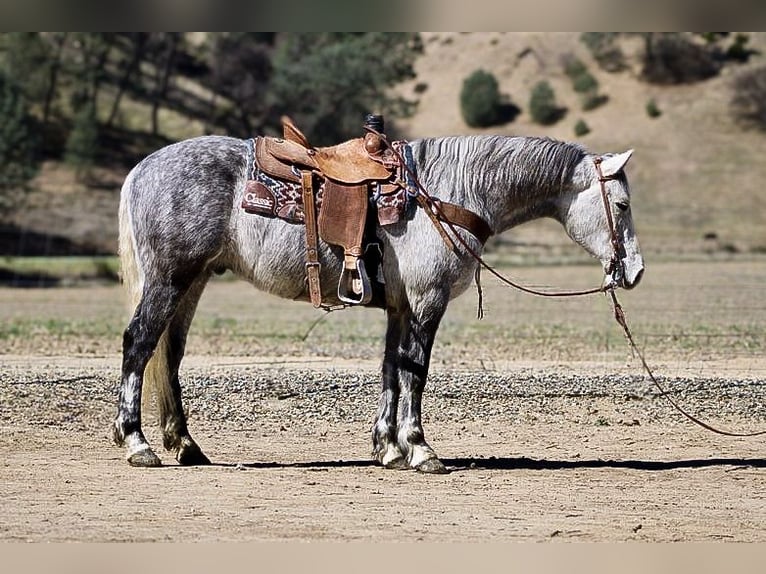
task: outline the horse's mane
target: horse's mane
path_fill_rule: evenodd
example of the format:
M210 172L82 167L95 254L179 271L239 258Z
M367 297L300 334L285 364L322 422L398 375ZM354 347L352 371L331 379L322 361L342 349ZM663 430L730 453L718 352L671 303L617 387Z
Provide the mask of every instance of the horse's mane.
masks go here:
M538 137L523 137L484 135L472 135L422 139L412 143L417 163L426 179L439 178L442 183L457 189L489 190L494 189L520 194L531 194L548 196L559 193L571 181L576 166L588 152L579 144Z

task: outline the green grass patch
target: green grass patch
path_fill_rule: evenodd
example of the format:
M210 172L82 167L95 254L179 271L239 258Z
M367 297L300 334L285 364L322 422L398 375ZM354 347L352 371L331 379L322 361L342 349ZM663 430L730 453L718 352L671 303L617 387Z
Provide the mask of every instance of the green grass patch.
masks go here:
M73 256L51 257L19 257L5 256L0 259L0 278L5 285L65 284L82 281L95 280L107 282L115 282L119 280L119 260L117 256Z

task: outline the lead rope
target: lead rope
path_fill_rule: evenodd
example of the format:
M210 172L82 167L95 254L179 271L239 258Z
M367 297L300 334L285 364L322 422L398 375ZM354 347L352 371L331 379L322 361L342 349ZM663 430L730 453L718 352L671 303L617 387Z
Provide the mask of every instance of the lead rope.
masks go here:
M607 290L611 298L613 306L615 320L621 326L628 341L633 351L639 358L644 369L647 373L651 380L661 393L670 403L675 409L692 422L710 431L722 435L737 437L752 437L766 434L766 430L748 433L742 433L719 429L705 422L690 414L677 404L673 398L668 394L656 378L647 363L642 353L636 344L627 323L626 317L621 305L618 301L613 287Z

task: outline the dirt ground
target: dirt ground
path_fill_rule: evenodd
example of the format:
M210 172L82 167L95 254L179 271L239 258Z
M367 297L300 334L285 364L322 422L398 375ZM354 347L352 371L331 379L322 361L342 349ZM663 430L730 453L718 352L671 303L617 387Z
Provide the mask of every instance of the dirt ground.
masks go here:
M603 296L576 301L551 301L514 293L485 278L486 319L475 320L476 298L470 292L452 303L438 337L423 409L426 437L452 472L437 476L383 469L370 461L370 426L376 407L384 320L381 311L352 310L331 314L302 340L318 313L309 306L266 297L242 282L221 280L208 287L193 327L182 375L191 431L214 464L209 467L182 468L165 452L161 469L131 469L111 441L109 427L115 413L120 341L125 312L118 285L51 289L0 289L0 540L5 541L673 541L766 541L766 481L764 437L735 438L711 434L678 415L644 376L625 344ZM766 429L763 284L766 279L766 260L652 264L638 289L620 295L638 340L669 391L685 408L713 424L742 432ZM513 269L514 276L530 284L588 286L599 273L591 265ZM151 410L144 421L149 439L163 455Z

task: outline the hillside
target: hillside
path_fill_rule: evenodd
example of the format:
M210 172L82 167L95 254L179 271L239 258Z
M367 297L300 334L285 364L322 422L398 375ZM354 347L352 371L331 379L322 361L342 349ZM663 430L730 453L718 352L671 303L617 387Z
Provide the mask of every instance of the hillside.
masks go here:
M728 65L718 77L694 84L666 87L639 81L636 66L619 73L606 73L598 67L576 33L424 33L424 52L416 64L417 78L402 86L403 93L420 99L415 116L397 122L397 131L408 138L469 133L542 135L569 140L575 139L596 152L637 150L627 171L634 190L634 215L644 250L653 253L706 252L766 252L766 210L761 183L766 177L766 164L762 159L766 146L766 133L743 131L733 121L728 110L732 76L744 67L766 63L766 33L751 34L751 47L761 52L746 65ZM119 185L127 169L98 170L96 187L82 188L69 168L48 162L36 180L26 208L16 215L14 224L24 231L15 240L18 251L67 252L89 251L112 252L116 249L116 217ZM485 130L469 129L461 118L458 98L463 79L479 67L496 75L502 92L523 111L510 123ZM584 113L561 64L562 55L571 53L581 59L600 83L600 93L609 96L607 104ZM531 87L544 77L555 89L557 101L568 110L562 120L549 128L533 124L527 112ZM509 233L518 250L542 245L546 249L568 251L570 242L552 222L536 222ZM653 97L663 114L654 120L646 114L646 104ZM583 118L592 132L576 139L573 125ZM622 43L630 60L631 40Z
M634 215L644 250L655 252L680 252L717 249L745 251L766 251L766 212L762 182L766 176L766 134L743 130L734 123L729 112L732 76L743 66L726 67L720 76L695 84L668 87L648 84L639 80L637 67L621 73L606 73L597 66L587 48L579 41L579 33L436 33L424 35L426 50L417 65L418 81L427 84L417 115L403 125L408 135L417 136L483 132L516 135L542 135L579 142L598 152L636 150L627 171L634 191ZM471 130L461 119L458 100L463 79L479 67L497 76L501 88L523 111L511 124L484 130ZM601 93L608 95L608 104L584 113L561 65L561 56L573 52L599 81ZM555 90L557 100L569 110L558 124L547 128L533 123L527 112L531 87L545 77ZM568 242L554 223L536 221L511 233L522 242ZM752 46L761 52L748 66L763 65L766 52L766 34L752 34ZM577 139L574 134L574 124L582 117L593 131ZM649 118L644 107L653 97L663 113L656 119ZM705 233L718 236L717 241L704 240ZM632 43L626 42L622 47L629 56Z

